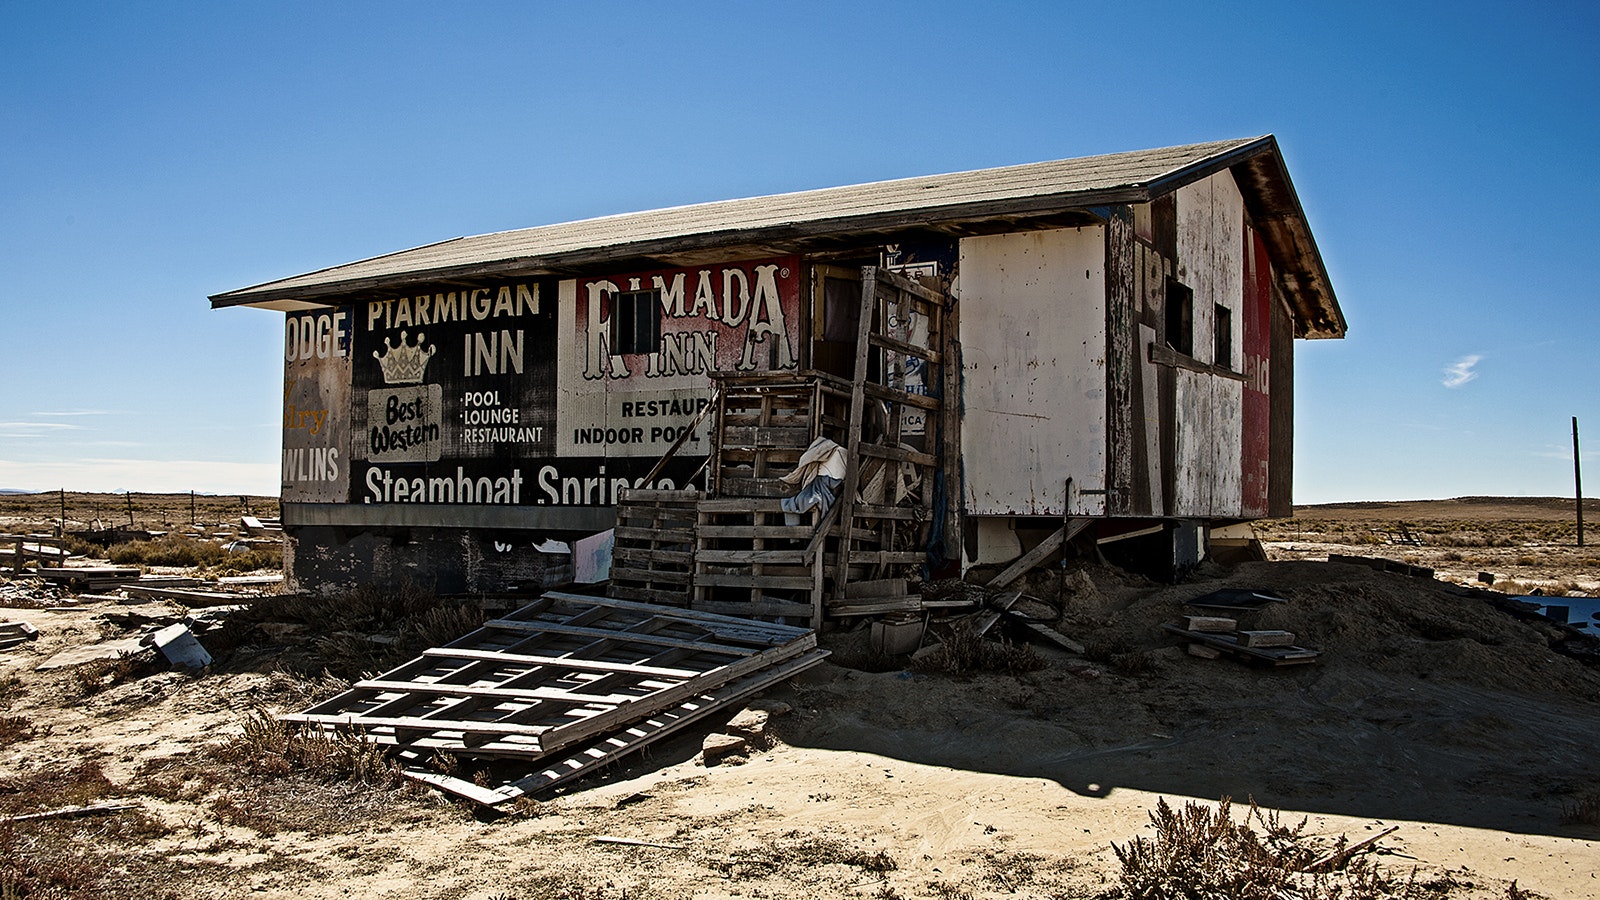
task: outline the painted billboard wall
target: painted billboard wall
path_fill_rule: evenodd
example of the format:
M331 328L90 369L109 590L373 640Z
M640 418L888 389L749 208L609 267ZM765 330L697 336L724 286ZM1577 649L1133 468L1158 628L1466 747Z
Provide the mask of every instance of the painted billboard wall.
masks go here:
M392 299L286 316L283 501L303 503L610 506L622 487L637 486L710 398L710 371L794 369L799 342L799 265L796 257L578 279L526 279L473 288L441 288ZM704 424L654 484L673 488L684 483L708 452Z

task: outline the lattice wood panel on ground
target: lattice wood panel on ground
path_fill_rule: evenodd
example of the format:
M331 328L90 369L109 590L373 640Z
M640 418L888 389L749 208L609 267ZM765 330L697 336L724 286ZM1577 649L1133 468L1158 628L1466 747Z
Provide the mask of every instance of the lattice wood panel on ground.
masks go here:
M573 781L613 763L720 710L732 708L749 697L819 663L830 654L826 650L813 649L760 671L737 679L613 731L538 759L532 771L520 766L511 771L493 770L480 774L485 784L477 784L427 769L428 754L415 750L404 750L398 755L406 763L405 776L488 806L496 806L524 796L536 796Z
M679 708L736 681L770 671L815 650L815 634L810 630L613 599L551 592L534 603L378 677L358 682L349 691L284 720L324 730L359 729L377 743L418 751L538 759L592 741L603 741L632 723Z
M610 595L618 598L674 606L687 606L690 596L697 516L696 504L703 494L695 490L671 491L630 489L622 492L617 508Z

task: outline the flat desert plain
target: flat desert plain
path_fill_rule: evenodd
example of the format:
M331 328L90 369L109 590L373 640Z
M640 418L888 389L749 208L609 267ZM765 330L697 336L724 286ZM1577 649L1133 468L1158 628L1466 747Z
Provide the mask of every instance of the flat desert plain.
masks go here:
M1180 584L1160 584L1100 562L1089 545L1027 576L1027 593L1061 603L1054 627L1086 651L1012 650L991 669L951 672L873 653L863 629L825 631L831 661L767 693L770 744L709 767L698 751L715 721L560 794L492 814L394 778L354 741L311 752L289 748L270 716L301 708L433 637L419 622L445 623L436 610L411 620L381 612L382 591L320 610L276 597L249 599L203 636L217 660L203 675L169 671L148 651L116 654L145 627L190 613L175 603L71 596L23 577L0 584L0 620L30 622L39 638L0 652L0 884L9 896L341 898L1059 898L1136 896L1116 849L1156 837L1151 812L1231 798L1233 819L1298 825L1302 846L1331 847L1383 836L1355 857L1365 882L1301 879L1290 897L1600 898L1600 669L1563 652L1583 643L1569 631L1503 612L1503 596L1474 588L1483 572L1514 593L1595 592L1600 552L1576 547L1571 502L1504 499L1302 508L1293 519L1262 524L1270 561L1204 565ZM1249 627L1294 631L1297 644L1322 651L1315 664L1274 668L1192 656L1160 624L1182 620L1184 601L1226 586L1271 592L1287 599L1252 615ZM1437 570L1437 579L1325 561L1330 553L1391 559ZM0 497L0 514L14 531L59 513L20 510ZM75 817L20 818L88 803L128 807Z

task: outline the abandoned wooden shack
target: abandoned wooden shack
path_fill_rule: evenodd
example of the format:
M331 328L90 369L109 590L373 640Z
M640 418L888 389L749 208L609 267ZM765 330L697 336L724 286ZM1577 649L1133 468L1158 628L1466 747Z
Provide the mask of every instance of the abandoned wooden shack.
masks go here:
M809 619L923 609L915 582L1052 548L1068 537L1134 546L1175 568L1199 560L1210 527L1291 512L1293 338L1341 338L1347 326L1275 140L1271 135L657 210L450 240L214 295L212 307L252 306L286 312L281 506L289 577L304 590L408 578L451 592L538 589L567 579L572 559L550 544L616 528L611 595L708 611ZM834 502L786 513L782 504L805 484L788 476L808 450Z

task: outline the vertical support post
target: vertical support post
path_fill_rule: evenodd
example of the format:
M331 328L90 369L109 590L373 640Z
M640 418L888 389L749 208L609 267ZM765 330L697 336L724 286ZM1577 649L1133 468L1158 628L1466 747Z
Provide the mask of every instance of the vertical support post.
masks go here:
M1578 420L1575 415L1572 419L1572 434L1574 458L1576 525L1577 546L1581 548L1584 544L1583 509L1583 494L1581 484L1581 466L1579 450L1579 439Z
M66 515L66 504L64 487L60 491L60 501L61 517L57 535L59 537L64 537L64 530Z
M131 500L131 491L126 491L125 495L128 517L128 522L130 529L135 525L134 518L133 508Z
M195 492L191 489L191 526L196 525L196 507Z

